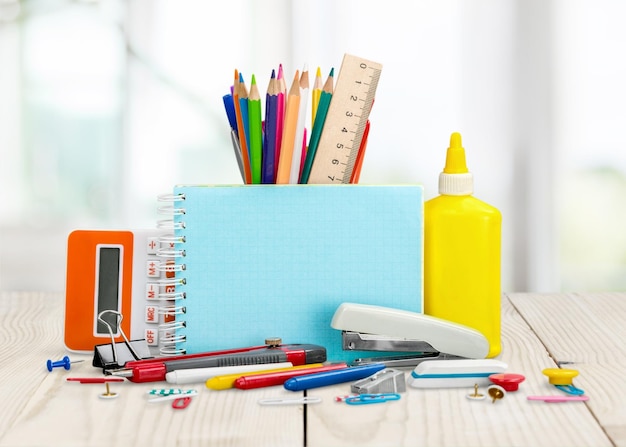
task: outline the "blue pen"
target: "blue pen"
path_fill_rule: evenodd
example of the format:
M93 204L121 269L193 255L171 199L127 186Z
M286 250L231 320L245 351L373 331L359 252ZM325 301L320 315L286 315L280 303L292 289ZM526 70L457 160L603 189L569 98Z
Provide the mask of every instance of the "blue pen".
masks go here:
M342 369L294 377L287 380L284 384L285 389L293 391L299 391L362 379L374 374L386 367L385 363L374 363L361 366L349 367Z

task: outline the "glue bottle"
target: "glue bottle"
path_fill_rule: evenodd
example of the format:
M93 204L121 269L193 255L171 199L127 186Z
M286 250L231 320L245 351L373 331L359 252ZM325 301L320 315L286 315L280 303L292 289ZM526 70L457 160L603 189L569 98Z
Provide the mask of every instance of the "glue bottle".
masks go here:
M501 214L499 210L473 196L473 178L466 165L465 152L460 133L452 133L447 151L445 167L439 178L439 196L424 203L424 313L476 329L486 337L490 345L488 357L495 357L501 352L500 325L500 309L501 291L500 286Z

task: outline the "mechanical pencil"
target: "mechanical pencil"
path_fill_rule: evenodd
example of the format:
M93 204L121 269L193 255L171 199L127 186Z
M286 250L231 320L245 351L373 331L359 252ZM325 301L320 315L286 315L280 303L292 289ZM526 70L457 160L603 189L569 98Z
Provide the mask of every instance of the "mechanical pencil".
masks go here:
M273 386L279 385L283 385L285 381L294 377L318 373L335 370L344 369L347 367L347 363L335 363L337 364L323 365L319 364L319 366L308 365L300 367L294 367L283 371L279 371L263 373L256 373L249 375L240 376L234 380L232 386L238 389L250 389ZM207 387L209 386L207 381Z
M342 369L295 377L291 378L284 382L284 388L291 391L298 391L325 386L362 379L374 374L384 369L386 365L382 363L375 363L361 366L349 367Z

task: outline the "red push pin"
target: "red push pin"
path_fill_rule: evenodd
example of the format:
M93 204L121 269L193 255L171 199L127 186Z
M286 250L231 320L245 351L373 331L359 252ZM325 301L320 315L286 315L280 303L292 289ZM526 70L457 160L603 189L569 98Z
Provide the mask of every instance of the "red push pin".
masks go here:
M500 386L507 391L517 391L519 387L519 384L525 380L524 376L520 374L506 373L501 373L497 374L493 374L489 376L489 380L495 384Z

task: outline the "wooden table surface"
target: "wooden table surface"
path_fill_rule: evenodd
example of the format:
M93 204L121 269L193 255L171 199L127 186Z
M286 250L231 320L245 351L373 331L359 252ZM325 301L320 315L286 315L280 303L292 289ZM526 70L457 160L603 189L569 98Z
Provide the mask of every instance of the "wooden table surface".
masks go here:
M246 391L237 390L211 391L202 385L194 386L200 393L185 410L175 410L167 403L147 404L146 392L153 388L169 387L166 383L146 384L125 383L111 385L111 390L120 396L114 400L99 399L105 385L83 385L65 382L68 376L98 376L100 372L91 366L91 356L69 355L74 360L85 359L82 363L73 364L70 371L58 368L49 373L45 365L47 359L57 360L68 354L63 345L63 295L57 294L3 292L0 297L0 446L230 446L405 446L626 446L626 293L504 294L502 304L503 352L499 358L509 365L508 371L525 375L526 379L517 392L509 392L501 401L471 401L465 397L473 390L455 388L422 390L409 388L398 401L374 405L351 406L333 401L335 397L350 393L349 384L309 390L308 395L323 398L320 404L260 407L259 398L293 398L303 395L275 387ZM542 369L559 365L580 371L573 383L589 396L588 402L548 403L527 401L529 395L561 395L542 373Z

